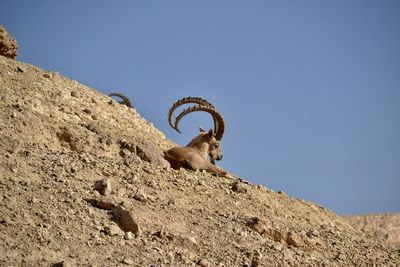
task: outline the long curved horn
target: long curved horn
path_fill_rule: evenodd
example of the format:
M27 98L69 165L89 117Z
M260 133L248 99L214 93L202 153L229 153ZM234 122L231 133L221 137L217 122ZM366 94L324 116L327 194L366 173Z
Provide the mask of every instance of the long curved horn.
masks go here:
M222 116L218 111L213 108L206 106L199 105L197 106L190 107L182 111L176 118L175 124L174 127L179 133L180 131L178 127L180 120L186 115L192 112L201 111L207 112L207 113L211 114L213 118L215 123L214 124L216 127L214 129L215 138L218 140L221 140L224 133L225 126L224 121Z
M122 94L117 92L114 92L108 95L111 97L114 96L120 97L123 100L118 102L131 108L133 108L133 106L129 98Z
M185 104L192 103L198 104L204 106L208 106L214 109L214 106L206 100L203 99L198 97L186 97L184 98L179 100L175 102L169 110L168 115L168 122L170 126L179 132L180 131L176 129L172 123L172 115L175 110L180 106ZM214 128L217 128L216 122L214 119Z

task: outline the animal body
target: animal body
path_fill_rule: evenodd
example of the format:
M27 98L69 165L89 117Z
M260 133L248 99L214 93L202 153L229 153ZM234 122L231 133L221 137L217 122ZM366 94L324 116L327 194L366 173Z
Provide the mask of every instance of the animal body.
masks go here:
M215 160L221 160L223 156L221 146L221 140L224 132L225 126L222 116L210 103L203 99L196 97L188 97L177 101L173 104L168 113L168 121L172 128L179 132L179 121L186 115L193 112L201 111L209 113L213 117L214 123L214 128L207 131L200 129L199 135L192 139L186 147L174 147L164 152L164 158L170 163L171 167L175 169L184 168L196 170L204 170L211 173L229 178L233 178L234 176L215 164ZM176 108L182 105L191 103L198 104L182 111L176 118L174 125L172 122L172 115Z

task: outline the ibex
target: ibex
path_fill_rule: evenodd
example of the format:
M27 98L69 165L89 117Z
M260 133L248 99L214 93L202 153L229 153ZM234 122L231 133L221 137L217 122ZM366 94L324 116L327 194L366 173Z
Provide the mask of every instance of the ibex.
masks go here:
M192 112L201 111L206 112L212 115L214 122L214 130L205 131L201 128L199 135L192 139L186 147L174 147L164 152L165 159L169 162L172 168L179 169L182 167L195 170L204 170L211 173L229 178L233 178L235 177L223 169L215 165L215 160L222 160L221 140L224 132L225 125L221 114L208 102L200 98L192 97L188 97L177 101L173 104L168 113L168 121L172 128L179 132L180 132L178 125L181 119L186 115ZM174 125L172 123L171 118L175 109L184 104L187 104L192 103L198 104L182 111L176 118ZM210 162L208 159L210 156Z

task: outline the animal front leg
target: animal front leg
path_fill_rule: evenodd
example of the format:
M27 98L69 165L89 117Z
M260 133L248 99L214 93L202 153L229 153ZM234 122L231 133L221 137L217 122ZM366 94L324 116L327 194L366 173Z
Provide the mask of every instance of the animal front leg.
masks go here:
M220 167L209 162L207 162L205 167L204 169L208 172L216 175L221 176L228 178L235 178L226 171Z

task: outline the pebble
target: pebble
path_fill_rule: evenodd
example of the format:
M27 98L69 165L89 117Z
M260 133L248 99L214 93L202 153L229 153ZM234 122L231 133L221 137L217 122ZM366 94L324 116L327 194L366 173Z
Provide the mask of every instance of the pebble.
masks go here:
M211 266L210 262L206 259L200 259L197 264L202 267L209 267Z
M109 225L111 226L106 226L104 229L105 234L110 236L119 235L117 234L121 233L121 229L116 225Z
M232 188L230 189L234 192L239 193L243 193L247 192L247 190L243 185L243 184L239 182L235 182L237 183L233 184Z
M95 182L95 184L94 189L100 193L102 195L109 195L111 192L111 184L109 180L109 179L106 178Z
M246 238L248 236L248 232L244 230L242 231L240 231L239 234L242 238Z
M343 261L347 259L345 258L347 258L345 254L341 253L340 253L336 255L335 260L339 261Z
M0 219L0 223L3 224L11 224L14 222L8 217L4 217Z
M133 259L126 257L125 257L123 261L123 263L129 265L133 265L134 263Z
M148 187L155 189L157 188L157 182L156 184L155 180L151 180L147 183Z
M124 238L127 240L129 240L133 239L134 236L132 232L129 231L125 233Z
M283 247L283 245L279 243L275 243L271 245L271 249L273 249L277 251L282 251Z
M286 239L286 243L289 245L296 247L300 247L302 242L301 238L295 233L293 232L289 232Z
M310 238L314 237L318 237L320 235L319 231L314 229L315 230L311 230L306 233L306 235Z
M146 202L149 198L150 197L146 194L145 194L143 189L138 189L135 195L134 194L134 199L135 199L141 202Z
M76 266L71 262L73 261L67 260L62 260L62 261L55 263L52 265L50 266L55 267L72 267Z
M127 232L131 232L136 235L136 236L140 234L140 230L139 226L137 222L130 212L123 207L119 205L114 209L113 213L115 218L123 231Z

